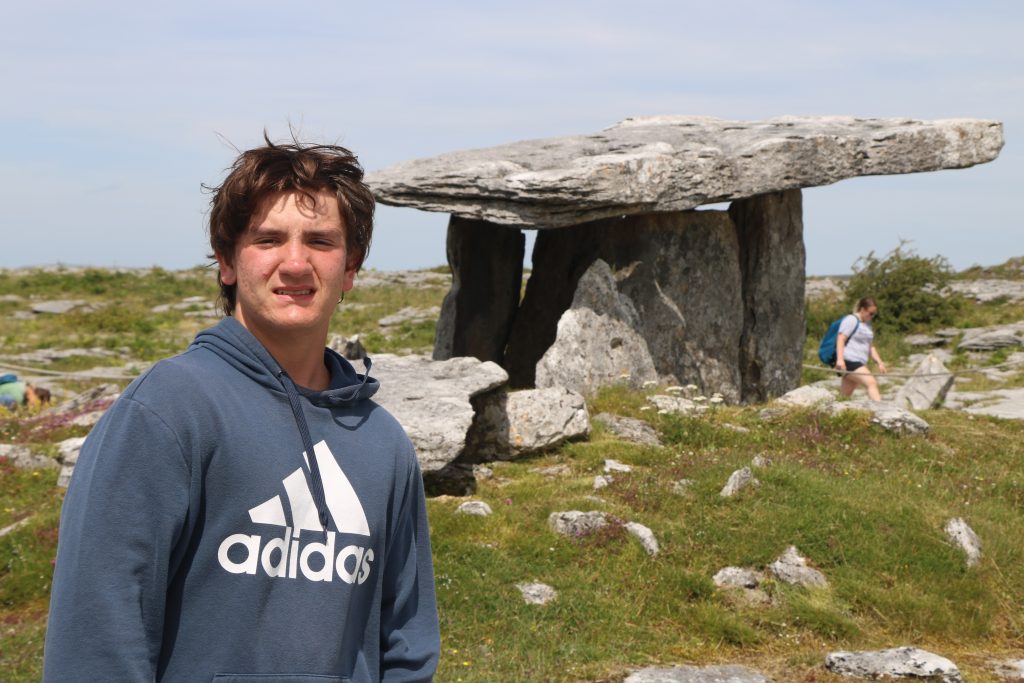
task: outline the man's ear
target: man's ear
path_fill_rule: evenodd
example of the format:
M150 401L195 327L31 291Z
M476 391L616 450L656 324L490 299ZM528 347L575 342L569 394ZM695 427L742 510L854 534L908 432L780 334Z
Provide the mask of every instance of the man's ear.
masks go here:
M236 274L232 264L222 254L217 254L216 257L220 271L220 279L223 284L230 286L236 284Z

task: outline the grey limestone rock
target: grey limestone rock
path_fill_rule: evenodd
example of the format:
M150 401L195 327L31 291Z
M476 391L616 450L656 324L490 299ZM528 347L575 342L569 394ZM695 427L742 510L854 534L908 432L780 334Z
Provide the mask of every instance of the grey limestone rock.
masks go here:
M645 381L656 381L658 376L646 342L635 329L637 322L636 309L627 297L618 293L611 271L607 264L598 259L580 280L572 308L564 313L558 323L555 341L537 363L535 379L538 388L562 386L585 395L592 395L602 386L623 382L639 388Z
M902 386L898 390L894 399L894 404L904 409L923 410L939 406L945 398L955 379L954 375L948 371L940 358L934 354L929 354L916 368L913 376Z
M598 475L594 477L593 486L593 490L599 490L605 488L611 484L615 480L610 476L602 475Z
M474 516L479 516L483 517L491 515L493 512L490 506L485 501L467 501L460 504L456 510L456 513Z
M847 410L860 410L872 413L871 422L889 431L905 435L926 435L931 427L926 421L912 413L893 404L880 401L872 401L865 399L835 402L824 406L824 409L833 414L837 414Z
M981 545L979 537L963 518L958 518L949 519L944 528L947 537L965 553L967 567L974 567L981 559Z
M981 392L970 396L975 397L980 401L965 408L965 412L977 415L985 415L1009 419L1024 420L1024 389L1001 389L988 392ZM966 398L968 394L960 394L960 398Z
M1014 660L1011 659L994 662L993 672L1000 677L1012 681L1020 681L1024 680L1024 659L1018 659Z
M945 345L948 341L948 337L920 334L913 334L905 336L904 340L909 346L916 347L932 347Z
M849 677L874 680L885 678L905 678L933 680L939 683L963 683L963 677L955 664L946 658L918 648L904 646L885 650L850 652L843 651L830 653L826 658L825 665L828 670Z
M522 595L524 602L533 605L545 605L557 598L557 591L550 586L542 583L533 582L516 584Z
M952 282L948 285L949 289L979 303L988 302L1004 297L1011 301L1017 301L1024 300L1024 280L985 279Z
M661 446L661 440L657 430L642 420L615 415L608 413L601 413L592 418L605 425L610 432L619 438L630 442L644 445Z
M82 447L86 441L86 437L73 437L57 443L58 451L57 459L61 467L57 483L59 487L66 488L70 482L75 467Z
M12 465L21 469L34 469L51 468L56 467L58 463L47 456L35 453L27 446L12 444L0 444L0 458L4 458Z
M651 529L639 523L630 521L623 524L626 531L638 539L649 556L656 556L659 552L660 548L657 540Z
M557 387L511 392L498 391L485 394L475 401L477 412L466 446L466 454L469 459L477 461L510 460L541 452L571 440L586 438L590 430L590 421L583 396L563 387Z
M771 683L771 679L756 671L739 665L721 665L701 667L684 665L678 665L670 667L650 667L634 672L625 679L623 683Z
M474 358L462 357L437 362L421 356L399 356L380 354L374 357L373 376L380 380L381 388L374 398L396 417L414 444L422 471L428 473L439 471L454 460L463 452L475 411L470 399L503 385L507 380L507 373L493 362L482 362Z
M427 308L407 307L403 308L391 315L385 317L378 320L378 325L382 327L392 327L400 325L404 323L415 323L424 322L437 319L440 313L441 308L437 306L425 307Z
M672 492L676 495L687 495L693 485L693 480L687 479L680 479L672 483Z
M581 512L583 511L573 511L554 512L549 515L548 521L550 528L557 534L569 536L582 536L602 528L609 524L606 514L600 511Z
M1022 324L1017 324L992 328L985 328L981 330L967 330L964 337L958 345L958 349L970 351L994 351L1002 348L1024 346L1024 340L1021 336Z
M780 405L796 407L808 407L834 400L835 398L835 393L823 387L814 385L804 385L790 391L777 398L774 402Z
M740 491L749 486L756 486L760 483L753 475L750 467L745 467L733 472L730 476L726 484L720 492L720 496L725 497L731 497L735 495Z
M601 218L642 213L679 211L707 204L797 188L824 185L855 176L895 174L967 167L995 159L1003 145L1002 126L999 122L963 119L927 121L841 117L784 117L758 122L734 121L692 116L633 117L592 135L532 140L408 161L368 174L366 180L381 203L441 212L508 225L555 228Z
M77 308L82 308L87 306L88 302L81 300L52 300L33 303L31 309L33 313L40 314L48 314L59 315L67 313Z
M732 587L752 589L758 587L762 579L762 574L757 570L732 566L728 566L721 569L714 575L712 579L716 586L723 587Z
M807 565L807 561L794 546L789 546L784 553L767 567L768 571L779 580L789 584L816 587L823 587L827 585L827 580L823 574Z
M605 459L603 469L605 473L614 473L612 472L628 473L632 471L632 466L625 464L613 459Z

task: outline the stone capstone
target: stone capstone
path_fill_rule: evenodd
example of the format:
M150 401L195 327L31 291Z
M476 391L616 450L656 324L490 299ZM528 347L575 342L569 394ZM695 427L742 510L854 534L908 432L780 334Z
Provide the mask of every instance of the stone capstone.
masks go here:
M434 361L421 356L400 356L381 354L374 357L373 375L382 385L374 398L398 420L414 444L422 471L426 473L437 472L456 459L463 452L475 412L471 398L501 386L507 381L507 373L493 362L482 362L474 358L462 357L441 361Z
M734 665L726 665L699 667L695 666L678 665L671 667L650 667L634 672L625 679L623 683L771 683L771 679L758 672L742 666Z
M827 585L827 580L822 573L808 566L807 561L794 546L789 546L780 557L767 566L767 571L781 581L788 584L812 587L823 587Z
M963 518L957 518L949 519L945 526L944 530L948 538L965 553L967 567L973 567L979 563L981 555L981 545L979 537Z
M512 392L498 391L485 394L475 401L476 415L466 445L465 459L475 461L510 460L541 452L558 446L568 441L586 438L591 430L584 396L563 387L556 387Z
M825 665L828 670L841 675L856 678L872 680L887 678L927 679L943 683L963 683L963 678L957 666L949 660L936 654L916 648L904 646L885 650L850 652L843 651L830 653L826 658Z
M658 376L645 340L637 331L638 315L631 300L617 291L614 277L607 263L597 259L579 281L572 307L564 313L558 323L555 340L537 363L535 378L537 387L563 386L586 395L593 395L600 387L622 382L639 389L645 381L657 380Z
M895 405L904 409L923 410L938 407L945 398L955 379L954 375L950 373L939 357L935 354L929 354L916 368L913 376L898 390L894 399Z
M557 228L612 216L685 210L708 204L798 188L826 185L855 176L897 174L967 167L995 159L1003 145L1002 125L994 121L955 119L928 121L842 117L784 117L756 122L723 120L696 116L632 117L595 134L527 141L409 161L367 174L366 180L380 203L454 214L460 217L533 228Z

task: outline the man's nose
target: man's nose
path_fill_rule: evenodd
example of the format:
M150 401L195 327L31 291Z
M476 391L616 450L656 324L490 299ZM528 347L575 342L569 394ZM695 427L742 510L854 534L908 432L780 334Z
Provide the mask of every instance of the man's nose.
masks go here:
M309 250L300 240L291 240L286 244L281 266L281 269L288 274L295 275L304 275L311 271L311 265L309 257Z

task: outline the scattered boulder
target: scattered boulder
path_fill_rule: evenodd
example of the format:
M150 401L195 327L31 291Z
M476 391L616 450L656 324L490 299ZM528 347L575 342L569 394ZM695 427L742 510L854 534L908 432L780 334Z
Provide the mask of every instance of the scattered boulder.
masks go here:
M602 422L610 432L620 439L642 445L661 446L662 442L658 433L652 426L642 420L615 415L608 413L600 413L592 419Z
M31 522L35 515L31 515L0 529L0 538L1 538L15 531Z
M87 437L73 437L57 443L58 451L58 455L57 459L61 466L61 470L58 476L57 486L66 488L69 484L82 447Z
M827 586L827 580L822 573L808 566L807 561L798 551L795 546L789 546L780 557L768 565L767 569L771 574L784 583L809 587L822 587Z
M550 528L557 534L574 537L583 536L605 527L609 524L607 515L600 511L583 512L579 511L565 511L550 513L548 520Z
M36 454L26 446L13 444L0 444L0 458L6 459L12 466L22 469L33 469L52 468L58 465L53 459L41 454Z
M405 323L413 324L436 320L440 313L440 306L425 307L427 308L406 307L391 315L385 317L378 320L378 325L383 328L398 326Z
M732 497L740 491L751 485L755 486L759 485L759 481L755 479L749 466L735 471L730 476L726 484L720 492L720 496L725 497Z
M680 396L660 395L649 395L646 400L657 408L659 413L671 413L683 415L693 415L702 413L706 411L707 407L691 399Z
M349 338L339 335L333 335L327 345L349 361L360 360L366 358L368 354L361 340L361 335L357 334Z
M948 659L924 650L906 646L886 650L851 652L842 651L830 653L826 658L825 665L828 670L841 675L861 679L902 678L925 679L937 681L941 683L963 683L963 678L957 666Z
M751 462L751 468L766 468L772 464L772 459L764 454L758 454L754 456Z
M467 501L460 504L456 510L456 513L483 517L491 515L493 512L490 506L485 501Z
M993 672L1000 677L1012 681L1024 681L1024 659L1019 659L1015 660L1006 660L994 662Z
M968 567L973 567L980 561L981 553L981 547L980 540L976 534L963 518L957 518L949 519L945 526L944 530L948 538L966 554L966 563Z
M632 466L625 464L613 459L605 459L603 469L605 473L610 473L614 472L627 473L632 472Z
M69 312L77 308L87 307L89 302L82 300L52 300L50 301L36 302L32 304L31 309L32 313L39 314L44 314L61 315Z
M1024 420L1024 389L1001 389L983 393L978 396L980 401L965 408L966 413L978 415L985 415L1007 419ZM966 394L960 394L960 398L966 398Z
M944 336L916 334L904 336L904 341L908 346L915 347L933 347L945 345L948 341L948 337Z
M598 475L594 477L593 486L593 490L599 490L608 486L615 480L611 476Z
M757 570L732 566L728 566L721 569L714 575L712 579L716 586L728 588L738 588L753 589L758 587L762 579L762 574Z
M760 673L742 666L734 665L725 665L701 667L682 665L677 665L672 667L649 667L635 672L626 678L623 683L770 683L771 679Z
M41 414L45 416L81 415L90 412L108 409L121 393L118 386L114 384L99 384L74 396L70 399L45 409Z
M913 376L898 390L894 399L895 405L903 409L924 410L939 406L945 398L955 379L954 375L950 373L941 360L934 354L929 354L917 367Z
M1004 326L993 329L988 328L977 334L965 334L965 338L958 344L958 349L969 351L994 351L1002 348L1013 347L1024 345L1024 339L1019 334L1019 325Z
M834 392L821 386L811 385L804 385L790 391L776 399L774 403L778 405L797 407L809 407L834 400L835 396Z
M525 603L533 605L545 605L557 598L557 591L550 586L542 583L521 583L515 585L520 591Z
M548 388L510 392L498 391L483 395L475 401L476 416L466 443L466 458L479 461L509 460L538 453L572 440L586 438L591 429L585 401L582 395L563 387Z
M381 381L381 388L375 397L403 426L416 448L421 469L425 473L437 472L453 461L463 452L475 413L472 398L501 386L507 381L507 373L497 364L468 357L460 357L442 361L434 361L422 356L400 356L380 354L374 358L373 375Z
M1010 301L1017 301L1024 300L1024 281L1018 280L994 279L979 279L975 280L957 281L949 284L948 288L952 291L958 293L979 303L989 302L1004 297Z
M672 483L672 493L676 495L684 495L688 494L691 488L694 483L693 480L687 479L680 479Z
M871 422L889 431L904 435L926 435L931 427L926 421L910 412L892 404L879 401L872 401L865 399L829 403L823 408L832 414L838 414L846 410L860 410L872 413Z
M651 529L641 524L634 522L628 522L623 525L627 532L637 538L648 555L655 556L659 553L659 544Z
M545 467L532 468L531 471L547 477L562 477L571 474L571 468L568 464L557 464Z
M631 300L618 291L613 274L607 263L598 258L579 280L572 305L559 319L555 340L537 363L535 378L537 388L563 386L586 395L592 395L602 386L624 382L639 389L646 381L658 381L658 376L647 343L637 330L639 323L637 311Z

